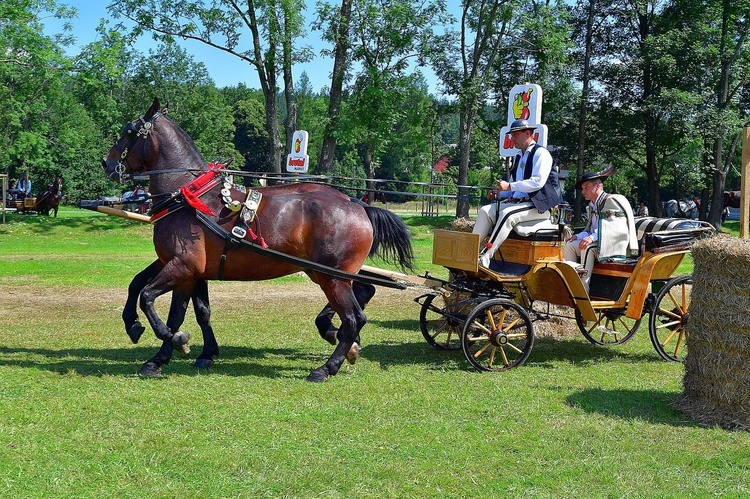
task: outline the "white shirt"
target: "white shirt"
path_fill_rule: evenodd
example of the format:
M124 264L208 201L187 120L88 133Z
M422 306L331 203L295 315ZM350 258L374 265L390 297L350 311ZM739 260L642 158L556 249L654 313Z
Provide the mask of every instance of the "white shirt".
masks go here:
M602 192L597 198L595 202L589 202L589 206L591 207L591 232L582 231L576 235L577 240L579 241L586 237L591 237L592 241L594 242L598 241L598 204L605 192Z
M513 192L512 197L516 198L527 197L528 193L540 190L545 184L551 171L553 162L551 155L547 149L539 147L534 157L531 176L527 179L510 182L510 188ZM523 179L528 155L534 147L536 143L532 141L522 154L517 167L515 179Z

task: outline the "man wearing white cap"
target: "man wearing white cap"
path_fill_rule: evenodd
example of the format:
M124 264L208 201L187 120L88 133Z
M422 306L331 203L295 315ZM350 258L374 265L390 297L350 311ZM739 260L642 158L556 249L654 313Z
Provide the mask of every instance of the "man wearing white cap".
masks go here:
M492 259L502 243L508 236L513 227L520 222L525 221L549 219L550 209L561 202L557 172L553 167L553 160L548 150L534 142L533 131L536 127L525 120L516 120L511 125L509 133L515 147L522 151L516 158L509 181L498 180L497 187L503 201L482 207L479 211L473 233L480 235L480 244L489 235L489 241L480 251L479 264L488 269Z

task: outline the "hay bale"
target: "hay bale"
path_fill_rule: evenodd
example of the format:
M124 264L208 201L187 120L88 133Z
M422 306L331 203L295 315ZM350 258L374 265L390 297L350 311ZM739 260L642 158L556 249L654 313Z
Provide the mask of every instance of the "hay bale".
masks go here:
M750 316L747 312L750 308L750 241L724 237L713 237L697 242L691 250L695 261L690 308L690 320L687 326L688 335L683 392L675 401L673 405L691 419L702 424L717 425L733 429L750 429Z
M472 232L473 228L475 224L475 220L468 218L458 217L453 220L451 224L451 230L463 232Z

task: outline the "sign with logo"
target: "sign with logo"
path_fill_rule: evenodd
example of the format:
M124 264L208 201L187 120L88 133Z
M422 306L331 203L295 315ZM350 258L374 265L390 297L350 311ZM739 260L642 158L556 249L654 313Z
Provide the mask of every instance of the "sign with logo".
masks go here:
M292 149L290 153L287 157L287 171L295 173L304 173L308 172L309 158L307 154L308 140L308 132L303 130L298 130L294 132L292 143Z
M542 99L542 90L540 86L535 84L515 85L510 91L507 118L508 125L501 128L499 144L499 152L502 157L512 157L521 152L514 147L509 133L510 125L513 121L520 119L526 120L532 125L537 125L537 127L533 132L533 139L539 144L545 147L547 146L547 127L541 123Z

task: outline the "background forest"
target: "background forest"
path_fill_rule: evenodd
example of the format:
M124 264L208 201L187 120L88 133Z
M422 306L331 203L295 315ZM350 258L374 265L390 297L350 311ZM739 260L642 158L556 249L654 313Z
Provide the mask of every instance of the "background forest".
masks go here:
M43 20L50 16L71 20L77 12L55 0L5 0L0 7L0 166L14 181L26 169L37 187L49 184L58 172L64 177L64 203L123 191L103 176L98 163L124 125L145 110L155 96L169 105L169 116L193 138L207 161L233 158L232 167L249 172L281 172L292 132L300 128L310 132L310 173L397 181L438 182L453 185L459 198L456 215L465 216L475 192L467 186L488 186L505 171L496 143L505 119L509 89L518 83L535 82L544 89L543 121L549 128L549 145L560 167L575 175L613 163L620 171L607 188L648 204L652 214L660 214L662 200L698 198L714 200L704 218L719 225L723 190L738 187L742 126L749 126L750 0L591 0L567 1L467 0L451 7L442 1L345 0L307 5L301 0L198 1L122 0L107 7L112 17L99 23L97 41L83 47L76 56L65 55L76 34L67 29L55 36L44 35ZM204 66L174 42L180 39L198 40L236 56L258 71L261 89L238 86L218 88ZM314 89L306 73L294 74L295 63L325 57L335 60L328 87ZM299 42L304 29L315 29L328 46L319 54ZM451 157L451 165L439 178L429 168L443 153ZM432 94L421 70L429 67L438 78L439 96ZM135 49L135 40L145 36L156 40L155 48L144 54ZM566 198L580 206L569 186ZM404 191L403 184L379 187Z

